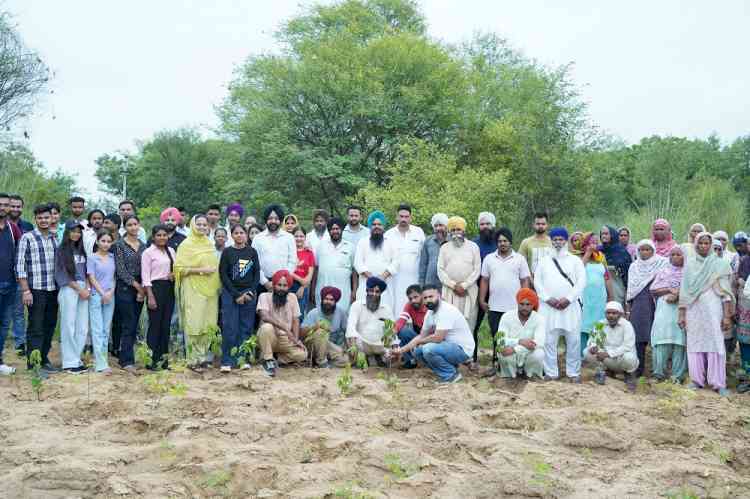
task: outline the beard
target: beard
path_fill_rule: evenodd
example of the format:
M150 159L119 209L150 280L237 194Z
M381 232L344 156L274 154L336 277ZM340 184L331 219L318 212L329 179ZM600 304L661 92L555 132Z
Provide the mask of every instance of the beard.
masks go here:
M279 228L280 225L277 223L268 223L267 226L269 232L276 232Z
M321 308L322 312L326 315L330 315L334 313L336 306L336 305L321 304Z
M336 244L337 244L342 240L342 236L339 234L335 236L331 235L330 237L332 242Z
M415 310L419 310L421 308L422 304L420 303L416 303L412 302L411 304L410 302L411 307Z
M373 312L377 311L380 306L381 297L379 296L367 295L366 298L366 306L369 311Z
M479 235L480 241L483 243L491 243L492 241L492 229L486 228L488 229L484 229L480 230Z
M544 234L546 231L546 229L536 228L535 226L535 233L538 234Z
M278 308L282 308L286 305L288 297L288 291L274 291L272 299L274 307Z
M454 246L459 247L463 246L463 245L465 241L465 237L462 235L456 235L452 236L451 241L453 242Z
M380 232L375 233L374 231L370 236L370 246L372 249L377 250L381 248L383 244L384 240L384 233Z
M434 312L435 311L439 308L440 302L440 300L438 300L434 302L427 302L425 305L427 309Z

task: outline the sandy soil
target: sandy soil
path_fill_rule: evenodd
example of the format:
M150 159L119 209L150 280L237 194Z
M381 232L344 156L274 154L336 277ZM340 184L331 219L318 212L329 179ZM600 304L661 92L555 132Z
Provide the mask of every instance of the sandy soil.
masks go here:
M256 369L224 375L214 369L202 375L190 372L176 373L172 379L187 384L185 396L166 395L159 403L145 389L143 379L117 371L113 376L59 374L44 383L41 402L37 402L26 372L0 379L0 465L2 497L359 497L451 498L494 497L750 497L750 396L733 395L725 400L705 390L694 395L685 389L643 384L635 395L627 394L622 382L608 378L606 386L596 386L587 370L584 384L508 382L467 376L459 385L437 386L430 372L375 369L353 372L353 394L341 396L336 382L341 370L283 369L273 381ZM20 363L9 351L5 358L18 367ZM390 383L383 379L384 372L399 379Z

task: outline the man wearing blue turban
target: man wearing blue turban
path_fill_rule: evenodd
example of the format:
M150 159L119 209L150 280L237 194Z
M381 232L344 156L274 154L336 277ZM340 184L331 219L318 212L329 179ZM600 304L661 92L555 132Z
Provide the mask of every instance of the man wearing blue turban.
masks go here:
M371 278L376 278L386 284L387 289L381 290L381 301L393 313L393 293L391 283L398 270L398 260L396 248L393 243L384 237L387 220L383 212L377 210L370 213L367 222L370 230L369 237L360 239L356 248L354 260L354 268L358 275L359 283L355 299L364 303L367 295L367 281ZM388 317L393 321L396 317Z

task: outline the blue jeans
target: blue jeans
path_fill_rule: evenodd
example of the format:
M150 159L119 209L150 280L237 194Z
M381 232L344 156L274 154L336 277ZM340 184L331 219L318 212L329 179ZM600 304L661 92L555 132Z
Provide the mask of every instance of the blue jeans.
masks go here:
M745 370L746 374L750 375L750 344L746 344L739 341L741 360L741 367Z
M467 361L470 358L458 344L445 341L438 343L430 343L417 347L415 351L415 355L418 361L426 365L443 381L448 381L456 375L457 370L457 366Z
M78 292L69 286L64 286L58 292L58 301L60 316L60 339L63 368L77 368L81 366L81 356L84 349L89 327L89 301L80 298ZM84 289L86 285L83 281L79 281L78 285Z
M16 299L14 307L11 311L11 315L14 340L15 348L19 348L26 343L26 329L25 308L22 299L22 291L19 285L16 289Z
M92 293L89 299L89 313L92 343L95 361L95 371L101 371L108 368L108 350L109 334L115 306L115 300L114 295L108 304L103 304L101 295L96 293Z
M402 347L406 345L414 339L418 335L410 325L405 325L397 334L399 340ZM414 357L414 353L410 351L403 354L402 359L405 366L413 365L416 361Z
M309 296L309 287L304 289L303 298L298 298L298 300L300 311L300 321L303 320L306 312L306 308ZM298 282L294 282L291 288L289 289L290 293L297 293L297 292L301 286Z
M10 282L4 282L0 283L0 363L2 363L2 358L5 342L11 319L15 307L17 292L17 283L12 281Z
M236 367L239 360L239 355L233 356L231 352L235 348L239 348L253 333L253 326L255 321L256 305L257 300L252 300L241 305L236 303L235 299L232 296L226 289L222 289L221 296L222 324L222 366L227 366Z

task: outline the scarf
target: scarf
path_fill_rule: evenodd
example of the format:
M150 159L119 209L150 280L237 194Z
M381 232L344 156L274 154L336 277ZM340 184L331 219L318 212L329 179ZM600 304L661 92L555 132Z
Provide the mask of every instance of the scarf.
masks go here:
M584 237L584 232L576 231L571 234L568 245L569 245L568 252L575 256L582 257L584 253L584 247L583 243Z
M652 290L667 288L675 288L679 289L683 278L684 270L686 264L683 259L683 266L678 267L670 263L658 273L650 288ZM684 254L681 248L678 247L679 251Z
M190 231L188 236L179 246L175 258L174 267L176 286L178 290L183 285L188 284L198 293L205 297L217 296L221 285L218 272L204 275L191 274L187 280L184 272L186 268L207 267L218 268L218 260L214 245L207 236L199 232L195 224L195 215L190 223Z
M600 248L596 247L592 250L590 257L591 261L595 263L600 263L606 266L607 262L603 253L598 249ZM585 255L586 251L592 243L594 235L593 232L588 232L583 234L582 241L582 247Z
M655 251L657 255L668 258L671 250L676 244L671 233L671 226L667 220L663 219L657 219L653 225L651 237L655 245ZM660 227L664 228L668 231L666 238L662 241L656 241L653 228Z
M631 301L648 285L654 280L658 272L664 268L669 261L665 258L655 253L648 260L638 259L630 265L628 277L626 300ZM643 240L638 243L637 247L639 248L645 245L649 246L655 250L655 246L653 242L649 240Z
M697 250L698 241L705 237L710 238L713 246L713 236L707 232L701 232L695 239L695 255L686 262L686 267L680 289L679 306L686 307L693 303L704 293L714 286L717 292L724 297L734 297L731 288L730 279L732 272L728 261L716 255L711 247L708 255L704 257L699 254Z
M601 246L600 250L603 254L608 266L613 267L626 286L627 284L628 271L632 261L631 253L619 243L619 239L618 230L611 226L604 226L601 232L608 231L610 235L610 242Z

